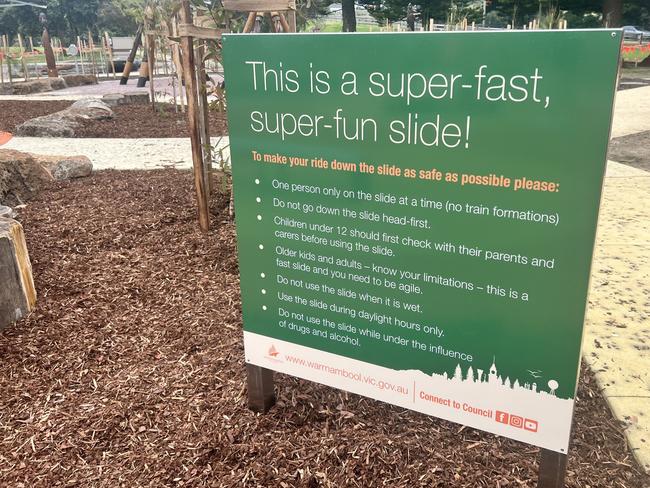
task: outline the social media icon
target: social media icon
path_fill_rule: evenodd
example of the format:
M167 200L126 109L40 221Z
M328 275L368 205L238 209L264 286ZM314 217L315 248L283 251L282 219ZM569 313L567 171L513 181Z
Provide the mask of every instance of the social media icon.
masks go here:
M524 424L524 421L523 417L518 416L514 415L510 415L510 425L517 428L522 428Z
M500 423L507 424L509 423L509 414L505 412L500 411L496 411L496 413L495 417L496 421Z
M525 419L524 425L524 429L533 432L537 432L538 428L538 422L534 420L530 419Z

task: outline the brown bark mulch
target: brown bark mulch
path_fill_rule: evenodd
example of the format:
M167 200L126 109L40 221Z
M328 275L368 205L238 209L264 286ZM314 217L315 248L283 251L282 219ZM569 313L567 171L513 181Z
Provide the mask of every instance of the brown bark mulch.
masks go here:
M292 377L277 375L278 405L267 415L256 415L247 409L234 226L226 214L227 197L216 198L212 205L214 229L205 237L197 229L190 172L169 171L100 172L93 177L55 186L38 196L21 212L40 296L36 313L0 333L0 487L92 486L97 487L393 487L535 487L538 449L529 446ZM589 372L582 372L567 487L642 488L650 482L635 464L617 422L613 419Z
M6 132L15 133L16 127L28 120L34 118L47 115L67 108L74 102L68 101L30 101L0 100L0 131Z
M189 137L187 114L175 111L172 104L159 103L155 114L151 105L132 105L120 106L113 108L114 118L110 120L96 121L86 121L82 127L76 130L77 137L88 138L182 138ZM17 126L32 118L53 113L69 107L73 102L69 101L44 101L0 100L0 131L15 133ZM227 135L227 125L225 113L210 110L210 132L211 136Z

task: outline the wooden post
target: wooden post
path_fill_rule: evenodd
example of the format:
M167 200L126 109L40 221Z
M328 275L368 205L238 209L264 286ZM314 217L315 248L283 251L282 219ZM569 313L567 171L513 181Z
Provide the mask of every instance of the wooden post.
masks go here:
M6 61L7 59L8 79L10 87L14 86L13 85L13 82L12 65L10 57L10 52L9 52L7 36L3 34L2 39L3 47L5 55Z
M133 45L129 54L123 70L122 76L120 80L120 85L126 85L133 67L133 64L142 40L142 34L143 26L142 24L138 26Z
M185 93L183 88L184 84L183 77L183 66L181 56L180 45L175 42L172 46L172 60L175 66L176 75L179 83L179 96L182 113L185 113L186 100ZM178 35L178 18L175 16L172 23L172 35L177 38Z
M537 488L564 488L565 484L564 483L566 473L568 456L564 454L542 448L540 453L539 474Z
M83 52L83 47L80 36L77 36L78 54L80 59L79 61L81 68L82 74L85 74L85 70L84 66L83 55L82 50Z
M248 405L251 410L261 413L267 413L276 401L273 380L273 371L262 367L250 364L246 364L247 372L248 400Z
M155 36L152 34L147 34L146 39L147 48L148 54L148 64L150 96L151 100L152 108L154 112L156 111L155 102L154 77L155 48Z
M92 74L96 77L98 77L98 73L96 63L94 49L94 41L92 35L92 33L89 29L88 34L88 39L89 57L90 55Z
M58 72L56 64L56 59L52 47L50 40L49 33L47 27L44 27L42 35L42 42L44 49L44 53L46 58L46 62L48 71L48 77L58 77Z
M199 225L203 232L209 231L210 224L208 198L207 174L203 159L199 126L199 116L197 104L198 100L198 93L195 75L196 71L194 57L193 40L192 36L183 36L181 42L183 57L184 78L187 93L188 115L193 161L195 186L198 206ZM193 24L189 0L181 0L180 19L183 24Z
M20 51L21 60L25 81L28 81L30 79L27 67L25 60L25 51L21 34L19 32L18 34L18 39Z
M256 12L250 12L247 19L243 29L243 33L247 33L251 32L254 26L256 18Z
M110 42L110 37L107 31L105 31L104 34L104 42L106 51L110 62L113 75L113 79L116 79L116 72L112 48Z
M4 52L0 52L0 81L2 88L3 91L5 87L4 70Z
M199 124L201 131L202 143L204 154L204 163L208 178L208 194L212 196L212 156L210 135L209 126L209 108L207 92L207 81L208 77L204 59L204 55L206 51L206 43L202 42L198 49L199 65L197 72L197 81L199 89L199 107L200 111Z

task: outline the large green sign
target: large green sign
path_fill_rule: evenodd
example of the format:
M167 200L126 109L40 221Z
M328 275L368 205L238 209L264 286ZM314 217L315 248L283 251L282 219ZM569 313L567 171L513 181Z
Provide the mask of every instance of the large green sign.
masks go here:
M224 50L247 362L337 387L554 450L567 452L591 262L612 112L621 37L620 30L467 33L420 33L337 35L225 35Z

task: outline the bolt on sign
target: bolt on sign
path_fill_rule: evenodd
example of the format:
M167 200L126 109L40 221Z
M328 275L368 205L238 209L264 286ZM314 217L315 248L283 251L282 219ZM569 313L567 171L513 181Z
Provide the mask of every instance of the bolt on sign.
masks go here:
M243 310L246 362L328 385L566 454L570 434L590 270L613 106L622 32L601 29L590 31L273 35L225 35L224 52Z

